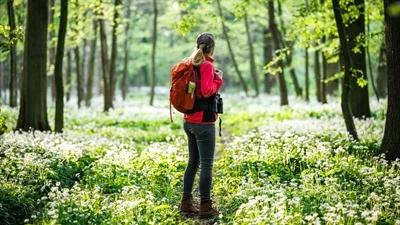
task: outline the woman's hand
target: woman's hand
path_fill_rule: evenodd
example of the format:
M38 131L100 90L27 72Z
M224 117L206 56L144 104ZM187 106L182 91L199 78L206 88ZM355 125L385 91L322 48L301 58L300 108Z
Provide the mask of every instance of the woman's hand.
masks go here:
M223 72L221 70L217 69L216 68L215 73L221 80L223 76Z

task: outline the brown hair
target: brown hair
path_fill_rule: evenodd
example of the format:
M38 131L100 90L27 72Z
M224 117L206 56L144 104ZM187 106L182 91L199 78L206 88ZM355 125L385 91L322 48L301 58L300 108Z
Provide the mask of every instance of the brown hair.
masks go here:
M197 42L197 47L194 51L190 57L191 60L193 65L199 65L204 62L204 60L205 56L213 53L215 44L214 40L214 36L209 33L205 32L198 35L196 42Z

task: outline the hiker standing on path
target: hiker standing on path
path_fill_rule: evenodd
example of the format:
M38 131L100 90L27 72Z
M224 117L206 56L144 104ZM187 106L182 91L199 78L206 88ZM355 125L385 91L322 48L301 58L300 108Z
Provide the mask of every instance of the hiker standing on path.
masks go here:
M215 144L215 122L219 115L213 110L217 93L222 85L222 72L214 69L213 60L213 56L215 44L213 35L209 33L202 33L197 38L197 48L190 57L193 65L196 66L197 76L195 90L196 97L193 113L188 113L184 114L184 129L187 135L188 139L189 158L183 181L183 195L180 210L183 214L188 215L198 214L200 218L207 218L219 216L219 212L212 207L211 193L212 179L212 171L214 158ZM200 164L200 180L199 184L200 200L200 210L193 204L192 192L195 176Z

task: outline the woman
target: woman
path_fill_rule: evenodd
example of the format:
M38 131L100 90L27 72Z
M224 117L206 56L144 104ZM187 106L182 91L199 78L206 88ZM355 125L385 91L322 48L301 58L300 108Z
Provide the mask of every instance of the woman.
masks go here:
M215 44L213 35L209 33L202 33L197 38L197 48L193 53L191 57L192 62L196 69L198 74L196 82L195 93L196 97L194 113L184 115L184 129L188 138L189 158L184 177L183 198L180 206L180 210L183 214L188 215L199 214L199 218L208 218L218 216L218 211L213 208L210 194L211 190L212 174L215 146L215 122L218 116L211 106L215 101L215 96L222 85L222 72L214 69L213 60L213 56ZM200 197L200 211L195 207L192 200L192 190L195 176L200 164L200 177L199 187Z

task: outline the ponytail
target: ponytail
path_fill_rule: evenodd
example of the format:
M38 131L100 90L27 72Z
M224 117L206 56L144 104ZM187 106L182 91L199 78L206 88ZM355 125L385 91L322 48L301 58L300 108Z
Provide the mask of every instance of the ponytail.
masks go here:
M205 58L204 54L203 49L205 46L204 44L201 44L198 48L194 50L194 51L190 57L191 61L193 65L197 66L204 62L204 58Z

